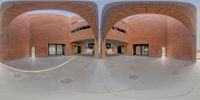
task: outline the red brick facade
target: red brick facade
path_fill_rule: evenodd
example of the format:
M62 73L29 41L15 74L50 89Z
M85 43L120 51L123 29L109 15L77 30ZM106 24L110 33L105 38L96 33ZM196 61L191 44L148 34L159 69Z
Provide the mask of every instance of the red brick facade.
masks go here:
M89 25L83 18L77 15L71 17L67 17L62 15L50 14L37 14L33 15L23 14L14 19L11 24L10 24L6 33L1 36L1 43L4 45L1 45L1 54L3 54L1 57L5 59L10 58L26 57L31 55L31 47L36 47L36 56L48 56L48 44L52 43L61 44L65 44L65 53L66 55L75 53L73 51L75 45L79 45L75 42L86 40L93 40L97 44L98 44L92 29L85 29L80 31L74 32L70 32L77 28L82 26ZM110 40L120 41L125 44L125 53L129 55L133 55L133 44L149 44L149 56L157 57L161 57L161 48L164 47L166 48L166 56L175 58L192 60L195 55L192 51L195 47L194 45L195 43L193 35L192 37L192 32L179 21L173 18L165 16L159 15L152 14L148 15L138 15L128 18L123 19L114 25L114 27L118 27L125 30L125 33L115 30L111 29L102 44L106 44L106 40ZM86 47L82 45L82 51L86 51ZM115 48L111 48L116 52L118 50ZM102 51L107 51L104 47ZM98 45L95 46L98 48Z
M3 59L10 59L15 58L26 57L30 55L30 31L29 33L30 27L30 17L26 14L24 14L19 16L14 20L12 21L10 25L9 25L7 30L6 33L0 36L0 44L1 42L0 50L0 54L1 54L0 58Z
M126 18L115 24L115 26L122 28L120 29L124 29L124 26L120 26L120 23L123 22L127 24L128 29L125 28L126 31L127 29L127 33L123 33L115 30L110 30L107 36L106 35L106 39L112 40L116 40L127 43L126 44L126 54L133 55L133 44L149 44L149 56L158 57L162 56L161 55L161 48L164 47L166 48L166 56L169 57L183 59L187 59L192 60L194 55L196 54L192 52L192 48L194 48L194 42L195 40L193 36L192 38L192 32L188 30L188 28L184 26L181 22L173 18L165 16L152 14L144 15L138 15L134 16L131 18Z
M79 23L78 22L76 26L72 26L72 21L75 21L83 18L79 17L81 16L75 15L73 17L69 17L61 15L53 14L32 14L34 15L26 14L22 14L12 21L8 28L7 32L1 36L1 40L3 45L1 47L1 54L4 54L0 57L3 59L11 59L15 58L31 56L31 48L35 46L35 52L36 56L48 56L48 44L65 44L64 52L67 55L73 54L73 42L92 39L94 40L94 34L92 30L91 29L87 29L75 32L76 33L71 33L71 30L78 27L83 26L88 24L85 20Z

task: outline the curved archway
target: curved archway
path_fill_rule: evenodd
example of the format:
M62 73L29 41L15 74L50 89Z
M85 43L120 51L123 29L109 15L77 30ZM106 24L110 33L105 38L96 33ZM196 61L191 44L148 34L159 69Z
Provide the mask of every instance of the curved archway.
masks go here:
M4 12L2 20L2 25L3 33L11 21L19 15L26 12L35 10L50 9L61 10L70 11L75 13L79 15L85 19L91 26L95 34L96 39L98 35L97 31L98 27L97 26L98 24L96 19L98 18L97 14L96 9L97 11L96 5L95 3L89 2L68 1L66 2L35 2L21 2L17 1L19 2L5 2L2 6L6 5L5 6L4 9L3 13Z
M21 14L11 21L5 34L3 34L0 38L4 41L0 44L4 46L1 48L2 60L2 64L8 65L14 68L27 71L36 71L45 70L51 68L53 68L63 62L68 61L68 57L69 58L73 57L70 55L75 55L74 48L73 41L78 39L79 41L92 38L94 41L94 34L91 28L83 29L76 32L72 32L72 30L89 24L84 20L80 22L79 19L84 19L78 15L74 13L64 11L56 10L37 10L39 11L34 11ZM80 47L88 49L86 43L84 44L79 44L83 47ZM81 54L86 54L89 52L81 51ZM20 65L24 63L28 64L26 66ZM89 36L81 37L86 34ZM61 58L64 60L55 60ZM45 60L50 62L44 63ZM94 54L90 54L90 56L94 56ZM35 66L41 66L36 68ZM50 63L53 62L55 63Z
M152 1L136 1L134 2L123 2L113 3L108 5L104 8L104 12L102 17L103 22L102 27L102 56L104 59L105 55L105 38L107 34L112 27L114 25L120 20L131 15L142 14L157 14L169 16L174 18L178 20L186 26L193 34L193 45L192 50L194 53L192 59L195 60L196 60L196 7L193 5L188 3L178 2L170 2L156 1L158 2Z
M36 1L32 2L28 1L24 2L20 1L8 1L10 2L5 2L2 4L3 8L3 13L1 22L1 26L2 30L1 35L5 33L9 25L13 19L14 19L18 16L24 13L36 10L49 10L47 9L58 10L69 11L75 13L79 15L86 20L91 27L92 30L94 34L95 40L94 38L95 46L95 58L98 58L98 26L97 28L98 23L97 18L98 20L97 11L96 13L97 8L96 4L92 2L76 1L65 1L60 2L50 1L46 2Z

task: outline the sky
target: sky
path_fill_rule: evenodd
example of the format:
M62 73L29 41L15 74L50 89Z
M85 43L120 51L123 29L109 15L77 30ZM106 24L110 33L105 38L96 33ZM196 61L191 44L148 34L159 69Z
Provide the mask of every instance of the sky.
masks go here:
M68 17L75 15L75 13L67 11L57 10L35 10L27 13L32 14L44 14L42 13L51 14L58 14L66 16L70 16Z

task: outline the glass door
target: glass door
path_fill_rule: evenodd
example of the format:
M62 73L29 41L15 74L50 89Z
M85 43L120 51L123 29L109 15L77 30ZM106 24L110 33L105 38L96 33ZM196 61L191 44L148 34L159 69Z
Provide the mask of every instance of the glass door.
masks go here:
M49 44L49 50L48 51L49 55L64 55L64 44Z
M50 46L49 44L49 55L56 55L56 45L51 44Z
M74 53L77 54L81 54L81 46L75 46L74 49Z
M136 45L135 48L135 55L141 55L142 54L141 51L142 49L140 45Z
M64 53L63 49L63 45L56 45L57 53L57 55L63 55Z
M133 54L135 55L139 55L143 56L141 55L148 56L149 54L149 44L137 44L133 45L133 51L134 49L133 53L134 52Z
M146 45L142 45L142 55L144 55L148 56L149 54L149 45L145 44Z

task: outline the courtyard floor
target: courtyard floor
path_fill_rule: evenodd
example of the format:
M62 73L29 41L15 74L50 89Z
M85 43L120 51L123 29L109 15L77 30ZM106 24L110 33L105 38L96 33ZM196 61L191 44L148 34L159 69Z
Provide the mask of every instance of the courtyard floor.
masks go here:
M61 66L65 64L66 63L68 63L66 62L74 57L71 56L51 56L47 57L33 57L35 58L29 57L18 59L10 60L2 61L3 64L10 66L10 68L14 68L19 70L30 71L36 71L45 70L53 68L57 66Z
M103 60L102 59L96 60L91 57L83 56L66 56L43 58L35 58L35 61L31 58L27 58L8 61L3 62L0 66L0 97L6 100L75 100L121 100L200 100L200 62L193 62L168 58L138 57L140 56L125 56L121 55L119 56L110 56ZM3 64L5 64L12 66L10 67Z

